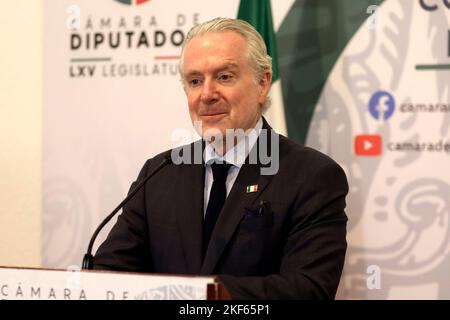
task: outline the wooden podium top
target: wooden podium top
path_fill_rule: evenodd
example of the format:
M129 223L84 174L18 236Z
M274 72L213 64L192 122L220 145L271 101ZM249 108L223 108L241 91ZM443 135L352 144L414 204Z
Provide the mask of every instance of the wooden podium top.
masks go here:
M78 267L66 270L30 268L0 267L0 299L53 300L128 300L132 299L145 300L213 300L231 299L230 295L215 276L202 276L134 273L91 270L84 270L80 271Z

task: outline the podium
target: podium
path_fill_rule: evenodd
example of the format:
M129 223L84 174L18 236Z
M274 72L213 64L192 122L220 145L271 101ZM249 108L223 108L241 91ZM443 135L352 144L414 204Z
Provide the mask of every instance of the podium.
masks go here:
M207 276L171 275L159 274L143 274L139 273L81 270L77 267L66 270L59 270L28 268L20 268L0 267L0 299L7 300L221 300L231 298L222 284L218 282L217 277Z

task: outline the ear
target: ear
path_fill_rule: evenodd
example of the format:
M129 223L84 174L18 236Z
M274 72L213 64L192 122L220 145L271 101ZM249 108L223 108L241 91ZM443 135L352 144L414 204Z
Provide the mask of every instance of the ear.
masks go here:
M272 82L272 74L270 71L266 71L259 82L259 93L258 102L262 105L266 102Z

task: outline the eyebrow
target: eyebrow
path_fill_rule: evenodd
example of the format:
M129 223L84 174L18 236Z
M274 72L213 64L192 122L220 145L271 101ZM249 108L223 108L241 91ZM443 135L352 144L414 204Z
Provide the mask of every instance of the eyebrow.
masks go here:
M226 63L214 69L213 72L216 73L226 70L231 69L237 69L238 67L239 66L235 63ZM186 79L188 77L202 74L202 72L195 70L189 70L185 75Z

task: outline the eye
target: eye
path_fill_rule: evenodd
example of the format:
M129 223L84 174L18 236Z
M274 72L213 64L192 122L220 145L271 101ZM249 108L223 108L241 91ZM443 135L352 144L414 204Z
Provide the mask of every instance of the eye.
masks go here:
M192 79L188 81L189 85L189 86L193 87L197 86L201 83L200 79Z
M222 75L218 75L220 76L218 77L220 81L228 82L228 81L232 80L233 76L230 74L220 74Z

